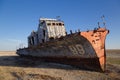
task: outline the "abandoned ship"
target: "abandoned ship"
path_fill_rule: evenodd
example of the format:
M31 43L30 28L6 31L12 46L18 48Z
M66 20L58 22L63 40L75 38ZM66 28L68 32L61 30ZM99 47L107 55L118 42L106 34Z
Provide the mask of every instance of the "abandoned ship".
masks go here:
M105 47L105 43L106 35L110 32L105 27L101 28L100 25L99 27L92 30L82 31L79 30L73 33L71 30L69 35L66 31L65 29L64 22L60 20L56 19L44 18L40 18L39 23L38 30L36 31L32 31L30 35L28 37L28 47L26 48L21 48L16 51L17 54L21 56L38 58L43 59L47 61L55 62L72 65L75 66L82 68L87 69L98 71L105 71L106 65L106 56Z

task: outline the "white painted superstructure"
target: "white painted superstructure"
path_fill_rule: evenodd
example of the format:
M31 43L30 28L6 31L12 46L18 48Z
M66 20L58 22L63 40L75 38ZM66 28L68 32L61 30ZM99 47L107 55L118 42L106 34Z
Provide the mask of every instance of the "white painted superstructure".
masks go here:
M40 43L43 43L50 40L51 39L60 38L61 36L65 36L66 34L65 25L64 27L64 22L60 20L47 18L40 18L39 22L38 29L35 33L35 31L31 32L30 36L28 36L28 46L36 45Z

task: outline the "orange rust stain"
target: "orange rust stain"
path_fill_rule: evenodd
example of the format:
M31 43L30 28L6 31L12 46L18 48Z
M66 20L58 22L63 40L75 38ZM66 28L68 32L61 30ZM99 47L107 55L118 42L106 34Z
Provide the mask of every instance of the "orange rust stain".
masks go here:
M99 59L100 64L103 71L105 70L106 60L105 46L105 41L106 35L110 32L106 29L104 28L98 28L98 29L94 31L82 32L81 31L81 35L85 37L86 39L87 37L87 39L91 44L93 47L95 51L97 56Z

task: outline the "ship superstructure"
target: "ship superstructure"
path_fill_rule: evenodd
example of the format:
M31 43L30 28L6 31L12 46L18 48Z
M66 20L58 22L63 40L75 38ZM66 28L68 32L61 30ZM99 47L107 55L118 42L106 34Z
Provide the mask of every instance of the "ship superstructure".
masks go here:
M64 22L60 20L56 19L44 18L40 18L39 22L38 29L35 33L35 31L31 32L30 36L28 38L28 46L31 46L36 45L40 43L43 43L50 40L50 39L54 39L59 38L62 36L66 36L66 31L64 26Z

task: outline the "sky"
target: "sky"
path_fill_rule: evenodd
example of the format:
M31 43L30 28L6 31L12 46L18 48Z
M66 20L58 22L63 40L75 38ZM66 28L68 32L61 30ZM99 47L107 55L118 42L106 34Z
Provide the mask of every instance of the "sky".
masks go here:
M0 51L14 51L19 48L24 46L27 47L27 38L33 30L36 31L38 27L39 19L39 18L43 17L48 18L55 18L60 15L60 19L64 21L67 32L69 32L69 30L73 30L74 31L78 29L79 29L82 31L95 29L93 28L98 27L97 24L99 21L102 28L103 26L101 16L103 15L105 16L106 28L110 30L110 32L107 36L106 41L106 48L109 49L120 49L120 0L0 0Z

